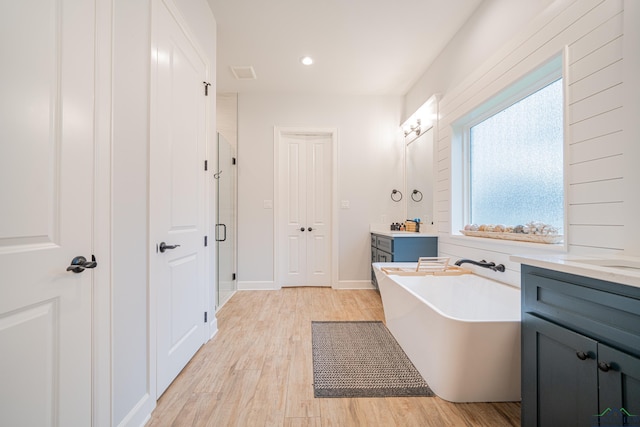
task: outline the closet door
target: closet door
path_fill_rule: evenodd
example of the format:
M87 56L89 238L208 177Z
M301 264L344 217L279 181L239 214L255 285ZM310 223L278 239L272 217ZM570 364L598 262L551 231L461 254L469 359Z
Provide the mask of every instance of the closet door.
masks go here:
M0 124L0 426L90 426L92 421L92 313L93 267L110 269L108 265L92 262L94 202L94 121L96 96L95 63L95 2L84 0L22 0L0 2L0 50L2 54Z
M150 172L150 284L152 291L151 303L156 319L156 341L156 395L160 396L207 339L205 324L206 298L206 254L203 240L206 233L206 180L204 168L206 141L206 99L203 81L207 81L207 65L197 46L186 34L184 23L178 21L177 14L166 2L158 1L154 10L154 45L152 74Z
M330 134L315 134L291 133L280 135L278 183L279 195L278 206L280 235L276 239L279 246L277 263L279 275L278 282L279 286L331 286L331 179L332 139Z

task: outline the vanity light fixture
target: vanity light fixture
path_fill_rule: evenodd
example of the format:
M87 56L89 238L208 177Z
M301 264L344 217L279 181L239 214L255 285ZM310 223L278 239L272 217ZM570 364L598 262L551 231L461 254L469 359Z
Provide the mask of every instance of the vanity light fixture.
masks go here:
M314 62L312 58L308 56L303 56L305 57L300 58L300 62L304 65L308 66L313 64L313 62Z
M434 121L437 117L437 101L438 97L435 95L428 100L402 124L402 128L405 139L404 143L408 144L430 129L433 125Z

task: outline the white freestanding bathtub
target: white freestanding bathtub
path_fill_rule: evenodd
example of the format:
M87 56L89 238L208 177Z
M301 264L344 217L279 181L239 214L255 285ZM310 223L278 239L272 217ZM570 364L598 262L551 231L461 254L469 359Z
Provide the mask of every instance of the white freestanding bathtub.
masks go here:
M474 402L519 401L521 397L520 382L520 290L510 286L472 274L453 276L411 276L385 275L381 267L416 266L409 263L373 263L374 269L380 290L387 326L412 362L435 393L443 399L454 402Z

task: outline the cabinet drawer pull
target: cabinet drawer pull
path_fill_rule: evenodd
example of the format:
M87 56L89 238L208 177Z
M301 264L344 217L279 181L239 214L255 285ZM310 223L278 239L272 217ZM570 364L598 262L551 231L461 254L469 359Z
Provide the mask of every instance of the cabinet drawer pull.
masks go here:
M589 355L587 353L580 351L579 350L576 354L579 359L581 360L585 360L589 358Z
M608 363L604 362L600 362L598 363L598 367L601 371L605 372L609 371L611 367Z

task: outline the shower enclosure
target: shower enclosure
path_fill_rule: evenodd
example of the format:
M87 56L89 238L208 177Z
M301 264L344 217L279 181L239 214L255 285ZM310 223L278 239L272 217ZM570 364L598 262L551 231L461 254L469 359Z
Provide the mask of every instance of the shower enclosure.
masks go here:
M236 260L237 242L236 238L237 210L237 181L236 158L236 148L227 141L222 135L218 133L218 160L217 169L214 176L217 183L217 204L215 237L217 248L217 261L216 265L217 277L217 308L222 307L236 290Z

